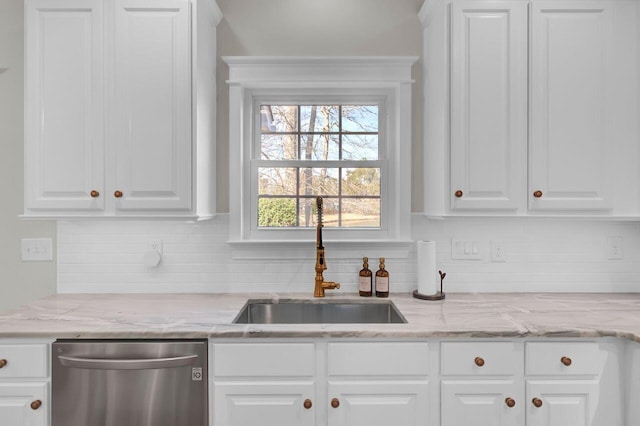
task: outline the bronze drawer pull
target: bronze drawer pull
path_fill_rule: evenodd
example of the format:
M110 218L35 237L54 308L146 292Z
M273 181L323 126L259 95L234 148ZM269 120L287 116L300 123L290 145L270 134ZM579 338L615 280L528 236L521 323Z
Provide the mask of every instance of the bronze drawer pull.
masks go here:
M305 399L303 405L305 409L310 409L312 406L312 401L309 399Z
M533 398L532 401L533 405L538 408L540 408L543 404L542 400L538 398Z
M566 366L570 366L572 363L572 359L568 357L564 356L561 359L562 364Z
M479 367L481 367L485 365L485 362L483 358L481 357L476 357L474 360L475 364Z
M31 402L30 407L34 410L36 410L40 408L42 404L42 401L40 400L36 400Z
M505 400L505 405L506 403L507 407L512 408L516 405L516 401L512 398L511 397L507 397Z
M457 198L461 198L463 195L463 191L459 190L456 190L454 194Z
M333 398L331 401L331 406L334 408L338 408L340 404L340 402L338 398Z

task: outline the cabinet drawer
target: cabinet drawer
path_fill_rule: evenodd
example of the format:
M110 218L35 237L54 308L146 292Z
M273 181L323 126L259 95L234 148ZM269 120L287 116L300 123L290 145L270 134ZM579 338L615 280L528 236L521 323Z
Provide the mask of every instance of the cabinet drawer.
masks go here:
M599 356L599 348L597 342L531 342L526 344L526 374L531 375L556 375L560 374L569 375L598 375L602 367L602 363Z
M522 372L522 346L512 342L443 342L441 348L442 375L514 375Z
M44 344L10 344L8 345L0 345L0 360L4 360L4 365L0 370L0 378L43 378L48 376L48 345Z
M338 376L373 375L393 376L398 375L428 375L429 363L428 343L424 342L364 342L360 343L328 343L328 367L329 375Z
M258 343L254 344L246 343L237 344L214 344L214 366L213 370L215 376L253 377L268 376L288 377L311 376L315 375L315 347L313 343Z

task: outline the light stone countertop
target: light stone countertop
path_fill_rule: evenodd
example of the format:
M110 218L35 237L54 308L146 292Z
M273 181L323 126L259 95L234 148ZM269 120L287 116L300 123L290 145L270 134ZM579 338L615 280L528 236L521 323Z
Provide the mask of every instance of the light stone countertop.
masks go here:
M193 294L61 294L44 298L0 314L0 338L231 338L246 337L375 338L526 337L589 337L612 336L640 342L640 294L590 293L449 293L444 301L426 301L415 299L409 294L392 294L390 298L407 320L408 324L300 324L248 325L230 324L248 299L304 299L314 303L318 302L354 300L367 303L376 303L382 299L359 297L355 294L328 292L324 299L314 299L310 294L281 293Z

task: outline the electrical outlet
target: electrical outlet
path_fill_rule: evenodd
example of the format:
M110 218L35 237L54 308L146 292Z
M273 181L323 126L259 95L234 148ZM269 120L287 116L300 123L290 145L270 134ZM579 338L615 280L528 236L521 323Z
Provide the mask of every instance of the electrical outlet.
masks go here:
M608 236L607 239L607 258L610 260L623 260L623 241L622 237L618 236Z
M159 239L157 240L152 240L148 242L147 250L154 251L161 255L163 254L163 241Z
M499 240L491 240L491 262L505 262L506 260L504 246L503 241Z
M30 239L21 239L21 261L53 261L53 246L51 238L32 238Z

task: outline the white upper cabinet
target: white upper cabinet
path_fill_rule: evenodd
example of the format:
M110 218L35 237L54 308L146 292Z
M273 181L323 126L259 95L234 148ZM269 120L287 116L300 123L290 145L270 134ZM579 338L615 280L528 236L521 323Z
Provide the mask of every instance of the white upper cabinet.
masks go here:
M151 209L189 209L191 205L191 138L191 97L190 30L189 3L184 0L116 0L115 22L114 89L114 142L116 149L114 161L115 177L114 188L124 193L117 201L117 208L124 210Z
M531 65L529 170L530 174L529 207L533 209L612 209L613 174L616 138L612 128L612 118L609 114L615 110L615 100L610 92L615 84L612 71L615 43L612 34L612 2L600 1L533 1L531 5Z
M636 123L640 113L639 58L638 1L604 0L525 0L503 1L467 0L427 0L419 14L424 26L424 112L425 213L429 215L534 215L636 217L640 216L640 176L637 165L640 154L640 130Z
M25 217L208 217L214 213L215 117L215 28L222 15L212 0L26 0L26 36Z
M88 211L100 211L104 209L104 197L91 197L91 190L101 191L104 186L104 140L103 37L103 14L101 0L31 0L26 2L25 77L26 81L25 102L25 210L30 211L56 210L61 208Z
M515 210L522 204L525 185L525 177L522 172L526 163L527 121L527 4L520 1L490 2L464 1L451 3L451 194L451 206L455 209L508 209Z

